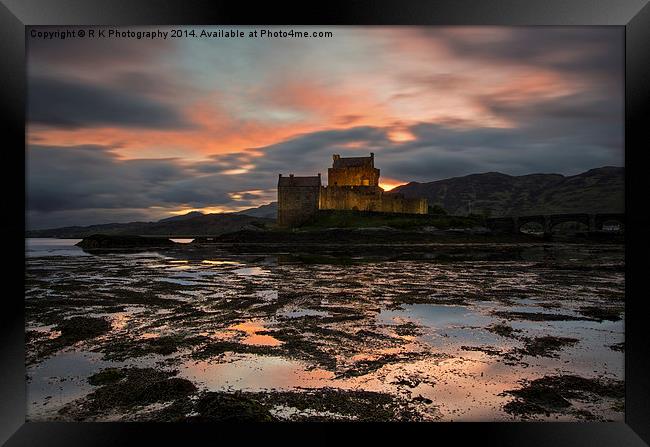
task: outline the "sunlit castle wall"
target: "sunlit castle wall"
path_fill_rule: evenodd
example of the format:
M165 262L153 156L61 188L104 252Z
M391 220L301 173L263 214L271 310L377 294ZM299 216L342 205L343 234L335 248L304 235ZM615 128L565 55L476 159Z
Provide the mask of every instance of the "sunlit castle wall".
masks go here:
M380 187L358 186L329 186L321 188L319 209L328 210L347 210L370 211L382 211L382 190Z
M356 186L329 186L321 188L319 208L325 210L345 210L368 211L394 213L425 214L428 212L427 200L424 198L406 198L401 194L384 192L382 188L378 187Z
M369 157L356 157L342 158L336 154L333 155L333 167L328 169L328 185L333 186L378 186L379 182L380 170L374 167L374 155L372 152Z
M402 194L396 193L382 193L382 212L388 212L412 214L428 214L428 202L426 198L405 198Z

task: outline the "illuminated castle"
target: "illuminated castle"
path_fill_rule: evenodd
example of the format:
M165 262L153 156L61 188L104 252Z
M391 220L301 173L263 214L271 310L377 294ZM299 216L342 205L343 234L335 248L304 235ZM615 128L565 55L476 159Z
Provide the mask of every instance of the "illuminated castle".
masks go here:
M417 214L426 214L428 209L426 198L405 198L402 194L386 192L379 185L380 170L374 167L374 154L370 153L370 157L358 157L342 158L338 154L333 155L333 165L328 170L328 186L322 186L320 173L316 176L288 176L279 175L278 186L278 224L287 227L297 226L308 220L320 210L346 210Z

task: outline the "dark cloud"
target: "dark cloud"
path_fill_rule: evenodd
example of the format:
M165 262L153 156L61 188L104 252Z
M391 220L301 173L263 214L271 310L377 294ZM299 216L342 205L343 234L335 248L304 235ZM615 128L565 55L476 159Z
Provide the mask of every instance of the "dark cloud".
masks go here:
M325 172L327 165L323 165L323 158L330 160L333 153L351 152L348 146L352 143L360 144L360 150L355 152L365 155L374 148L380 148L386 141L385 129L367 126L362 126L348 129L320 131L301 135L279 143L256 149L264 153L264 157L256 160L257 168L275 172L276 178L278 173L293 173L298 175L311 174L318 172Z
M623 165L623 129L622 98L582 95L568 95L560 98L542 99L526 103L504 100L499 97L484 97L480 99L484 107L513 123L513 127L507 128L474 127L468 128L448 127L440 124L422 123L409 128L417 140L397 146L388 146L386 168L383 173L394 172L395 178L425 181L479 172L496 171L514 175L542 172L547 173L574 174L605 165Z
M497 28L505 35L497 39L485 39L479 34L459 32L453 28L432 28L421 28L420 32L446 44L449 49L461 57L469 59L481 59L488 63L521 64L539 67L596 78L603 76L609 78L622 79L624 40L624 28L590 27L587 33L584 28L566 27L523 27Z
M160 180L160 169L164 169L171 179L182 177L181 170L173 160L150 160L147 164L137 161L122 162L109 149L99 146L55 147L43 146L32 146L27 150L28 198L28 209L43 211L71 210L87 208L133 208L155 206L155 201L150 198L151 190L164 181Z
M195 168L198 172L205 173L221 173L225 171L229 171L239 169L243 166L250 164L253 157L248 153L236 152L238 153L229 153L210 156L206 161L196 164Z
M383 176L406 181L428 181L480 172L497 171L514 175L520 175L541 172L549 173L574 174L605 165L623 165L623 134L622 99L616 96L586 95L575 94L553 99L540 99L526 103L502 100L499 96L479 98L483 107L513 123L513 127L505 128L456 126L438 123L419 123L408 128L417 139L403 143L395 143L388 138L389 129L366 127L318 132L300 136L259 150L265 157L255 160L256 168L250 175L270 178L269 173L313 174L326 171L331 162L331 153L339 153L344 156L355 156L375 152L377 166L381 168ZM357 147L350 149L350 143L356 143Z
M189 82L185 82L184 78L172 75L172 73L161 70L152 73L147 71L151 67L144 67L137 69L131 68L127 70L117 72L107 80L107 84L112 88L132 94L155 98L176 98L181 91L184 97L196 94L199 94L199 89Z
M113 125L127 127L163 129L171 128L180 129L192 127L179 112L170 106L130 92L78 82L69 82L52 78L34 77L28 81L28 119L30 123L73 128Z
M42 26L28 28L27 37L27 50L29 70L40 70L40 64L45 64L49 70L58 71L75 71L87 69L92 72L97 72L97 70L113 69L117 66L125 66L150 63L161 57L168 56L175 44L172 40L128 39L67 39L63 41L59 39L45 39L31 36L32 28L36 31L52 31L69 29L69 27ZM97 30L108 28L106 27L92 27Z
M208 173L201 171L202 163L189 163L176 159L121 160L110 148L95 146L58 147L34 145L27 149L27 196L28 224L30 228L44 228L62 225L84 225L117 221L142 220L155 220L181 208L188 207L247 207L256 205L260 195L248 191L275 188L273 174L253 176L243 175L227 175L218 170ZM235 199L231 196L235 193L240 193Z

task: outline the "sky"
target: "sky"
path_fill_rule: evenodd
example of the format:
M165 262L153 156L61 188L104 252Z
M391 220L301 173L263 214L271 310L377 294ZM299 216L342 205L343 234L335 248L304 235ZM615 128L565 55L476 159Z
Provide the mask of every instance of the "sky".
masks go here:
M623 166L623 88L624 36L622 27L240 27L246 38L197 38L137 39L133 38L71 39L28 38L27 173L27 222L30 229L115 222L151 221L192 211L231 212L275 201L278 174L313 175L327 172L334 153L344 156L367 156L372 151L385 189L413 181L424 182L482 172L501 172L506 174L555 173L572 175L601 166ZM249 30L331 31L331 38L248 38ZM183 30L229 30L233 27L187 28ZM133 27L140 32L159 28Z

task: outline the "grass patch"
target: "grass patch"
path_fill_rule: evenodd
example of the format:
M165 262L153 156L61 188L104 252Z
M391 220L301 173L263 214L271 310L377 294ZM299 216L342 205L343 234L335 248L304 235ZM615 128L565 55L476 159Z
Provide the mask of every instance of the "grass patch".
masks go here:
M398 229L416 229L424 227L434 227L438 229L461 228L469 228L484 225L484 219L480 216L453 216L426 214L407 214L338 210L320 210L315 217L300 228L305 229L342 228L359 228L388 227Z

